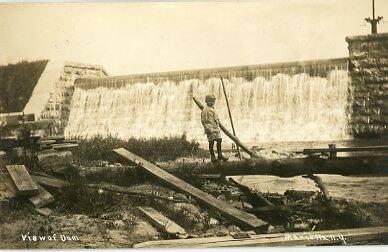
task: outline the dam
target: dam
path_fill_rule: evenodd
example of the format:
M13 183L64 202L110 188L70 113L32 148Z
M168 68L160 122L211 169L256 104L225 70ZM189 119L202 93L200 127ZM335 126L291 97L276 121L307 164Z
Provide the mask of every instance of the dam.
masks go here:
M223 124L231 129L220 78L224 79L238 138L242 141L248 143L286 141L328 141L362 137L386 137L388 132L388 85L388 33L346 37L350 57L329 59L191 70L118 76L111 76L100 66L70 63L58 64L50 61L23 111L27 113L34 113L37 118L54 120L54 134L64 135L68 138L89 138L97 135L118 137L122 139L137 138L161 138L173 136L184 136L188 139L200 142L207 142L200 120L200 112L191 99L194 96L203 102L205 94L214 94L217 99L215 108ZM48 92L40 92L46 88Z
M346 58L337 59L235 67L137 75L76 79L68 123L65 129L65 137L90 137L96 135L106 136L111 135L122 139L135 138L159 138L185 135L187 139L202 142L207 141L200 120L200 112L191 99L192 95L202 100L209 92L217 97L215 108L222 122L226 125L230 125L220 78L223 76L238 137L241 141L251 143L260 142L350 139L347 122L347 102L350 79L349 79Z

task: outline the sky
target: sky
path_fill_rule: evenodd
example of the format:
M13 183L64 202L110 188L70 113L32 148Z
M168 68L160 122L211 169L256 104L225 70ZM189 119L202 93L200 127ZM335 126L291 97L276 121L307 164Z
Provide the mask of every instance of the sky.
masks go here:
M22 3L14 4L0 3L0 65L26 60L52 59L102 65L110 75L119 75L231 66L343 57L349 56L345 36L366 34L370 33L370 26L363 18L372 16L371 0L264 0L245 2L169 2L83 3ZM376 16L383 16L388 20L388 0L375 0L376 8ZM378 25L379 32L388 32L388 21Z

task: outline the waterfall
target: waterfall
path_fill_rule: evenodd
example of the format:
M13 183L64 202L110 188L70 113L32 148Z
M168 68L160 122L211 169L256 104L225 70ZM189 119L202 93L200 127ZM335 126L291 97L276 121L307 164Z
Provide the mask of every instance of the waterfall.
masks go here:
M200 111L190 97L194 95L204 103L204 97L208 94L213 94L217 97L215 109L224 125L231 129L220 78L210 78L205 80L195 79L176 81L167 80L156 84L150 81L132 83L120 80L121 85L101 86L93 88L84 88L76 87L73 95L68 124L65 130L66 137L91 137L98 134L103 136L112 135L123 139L134 138L157 138L186 135L187 139L206 143L206 138L200 119ZM248 143L276 141L335 140L350 138L347 132L347 115L346 111L349 79L347 70L330 70L325 77L311 76L305 73L291 74L284 74L280 73L267 78L259 76L249 81L241 77L224 79L237 135L241 141Z

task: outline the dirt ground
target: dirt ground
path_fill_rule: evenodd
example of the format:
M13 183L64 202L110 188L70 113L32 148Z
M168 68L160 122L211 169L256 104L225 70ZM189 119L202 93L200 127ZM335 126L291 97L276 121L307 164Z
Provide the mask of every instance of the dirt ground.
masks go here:
M25 203L18 203L9 211L2 211L0 221L0 248L127 248L136 243L152 240L177 238L168 236L148 223L137 211L136 206L151 206L159 211L187 230L188 237L208 237L225 236L232 232L242 232L240 228L218 214L203 207L187 195L181 194L162 186L152 181L130 187L135 191L153 193L170 200L141 198L119 193L83 188L76 184L72 184L67 188L53 192L57 201L50 206L55 212L47 217L39 215ZM265 197L276 205L287 206L289 211L255 213L257 217L271 224L267 232L286 232L352 228L372 226L384 226L388 224L386 213L388 204L371 202L365 203L336 198L335 202L349 213L342 216L336 216L328 210L319 191L299 191L291 188L283 193L264 193ZM190 181L197 187L224 201L241 209L248 210L260 206L260 202L254 202L238 188L231 185L224 180L205 180ZM85 205L85 199L91 199Z

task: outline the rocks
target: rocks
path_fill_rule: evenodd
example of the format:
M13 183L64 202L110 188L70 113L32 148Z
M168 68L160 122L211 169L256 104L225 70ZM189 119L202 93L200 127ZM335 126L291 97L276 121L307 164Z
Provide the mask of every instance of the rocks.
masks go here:
M232 225L228 227L228 231L231 232L235 233L240 232L241 232L241 229L238 227L234 225Z

